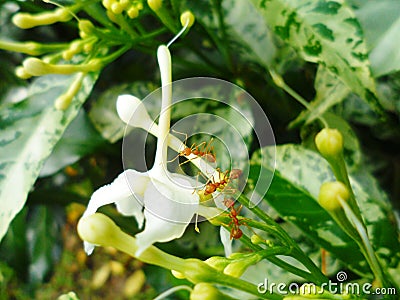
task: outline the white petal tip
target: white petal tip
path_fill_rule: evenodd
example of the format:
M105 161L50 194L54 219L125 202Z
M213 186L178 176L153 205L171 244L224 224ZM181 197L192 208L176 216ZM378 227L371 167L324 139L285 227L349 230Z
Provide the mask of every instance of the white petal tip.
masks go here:
M144 127L148 126L149 122L152 122L145 107L140 99L134 96L130 95L120 95L117 100L116 105L117 112L121 120L127 124L136 127Z
M84 250L85 252L88 256L92 254L94 250L95 247L96 246L92 244L85 241L84 244Z

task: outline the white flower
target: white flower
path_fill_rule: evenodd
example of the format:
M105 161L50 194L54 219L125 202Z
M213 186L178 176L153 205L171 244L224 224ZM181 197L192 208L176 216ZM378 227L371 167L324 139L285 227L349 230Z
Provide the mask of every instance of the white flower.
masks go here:
M139 247L136 254L138 256L148 247L156 242L166 242L182 236L186 228L195 214L199 213L207 217L212 217L216 213L215 209L200 207L198 194L194 192L195 187L191 178L183 175L171 173L166 169L167 159L167 142L179 151L183 144L177 139L171 138L169 134L170 124L170 108L172 95L171 84L171 60L169 51L166 46L160 46L157 54L161 72L162 90L161 112L158 126L152 122L140 100L135 97L127 95L120 96L117 102L117 110L122 120L131 125L144 128L158 137L155 161L153 168L147 172L139 172L135 170L126 170L121 174L110 184L102 187L93 193L83 217L94 214L100 206L115 203L118 211L125 215L135 217L140 228L146 220L144 230L136 235ZM85 250L89 255L93 250L95 245L85 242ZM138 112L135 118L131 118L134 111ZM193 157L195 162L198 157Z

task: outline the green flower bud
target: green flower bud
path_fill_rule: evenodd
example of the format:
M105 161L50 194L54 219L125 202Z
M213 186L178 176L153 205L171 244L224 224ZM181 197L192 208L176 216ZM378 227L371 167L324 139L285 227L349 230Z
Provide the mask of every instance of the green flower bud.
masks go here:
M107 10L106 12L107 16L112 22L116 23L117 21L116 15L110 10Z
M176 278L179 279L185 279L185 276L181 273L177 271L173 270L171 270L172 275Z
M79 20L78 26L79 30L86 34L88 36L92 34L94 30L94 26L92 22L88 20Z
M190 300L231 300L232 298L220 292L217 288L212 285L208 283L199 283L194 286L193 290L190 295Z
M260 261L262 258L262 256L255 253L247 254L237 253L236 256L234 252L229 258L235 260L226 266L223 272L224 274L229 275L234 277L238 277L242 276L249 266L253 265Z
M270 74L272 78L272 79L277 86L282 88L283 87L285 86L285 83L282 77L274 71L272 70L270 70Z
M58 22L66 22L72 19L73 18L73 14L72 16L71 11L66 8L59 8L55 10L54 13L56 16L58 20Z
M219 274L214 268L210 266L206 263L198 259L189 258L184 260L184 264L181 270L179 270L185 278L195 284L203 282L212 282L218 279Z
M75 54L75 52L70 49L66 49L68 50L64 50L62 53L62 56L64 60L71 60Z
M187 28L189 28L194 24L195 18L191 11L186 11L181 14L180 19L181 25L184 26L187 24Z
M229 264L231 261L230 259L223 257L217 256L213 256L215 257L211 257L206 260L205 259L205 263L217 270L219 271L223 271Z
M256 245L262 244L265 243L265 240L261 239L258 235L255 234L251 236L251 242Z
M70 45L69 49L75 54L76 54L82 51L83 45L82 46L82 41L80 40L75 40L77 41L73 41Z
M162 6L162 0L148 0L147 2L149 7L154 11L158 11Z
M93 46L94 46L92 42L88 42L90 43L85 43L83 46L83 50L85 53L89 53L93 50Z
M229 265L225 267L223 273L230 276L239 278L239 277L243 275L249 265L240 260L239 260L229 264Z
M341 182L337 181L335 182L328 182L321 184L320 191L318 199L319 204L326 210L332 212L336 211L342 208L339 199L339 197L345 201L349 200L350 194L346 186Z
M315 139L315 143L318 150L324 158L328 159L337 156L342 153L343 149L343 139L341 133L336 129L323 128L316 136Z

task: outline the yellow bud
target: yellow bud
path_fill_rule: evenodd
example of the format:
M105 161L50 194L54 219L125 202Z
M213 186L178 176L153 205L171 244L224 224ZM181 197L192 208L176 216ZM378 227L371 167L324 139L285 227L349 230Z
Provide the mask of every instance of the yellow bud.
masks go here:
M14 15L12 19L13 24L22 29L28 29L37 26L37 22L35 20L34 16L30 14L26 13L19 13L15 15Z
M162 6L162 0L148 0L147 2L149 7L154 11L158 11Z
M94 214L80 219L77 225L77 230L80 237L83 240L93 244L107 246L112 245L114 240L120 238L118 233L121 231L111 219L100 213Z
M15 72L16 76L22 79L28 79L32 77L32 75L28 73L24 67L20 66L16 68Z
M141 2L137 2L139 3L135 3L136 8L140 11L141 10L143 9L143 3Z
M99 59L95 58L95 59L90 60L86 66L85 64L85 71L91 72L100 70L102 67L102 63L101 59ZM84 66L83 64L82 66Z
M58 110L66 110L70 105L72 101L73 97L74 96L69 94L69 92L58 97L55 102L55 108Z
M131 276L129 276L125 283L124 292L125 297L130 298L131 298L138 294L141 290L146 282L146 277L144 271L140 269L134 272Z
M62 56L64 60L71 60L73 57L75 53L69 49L66 49L68 50L64 50L62 53Z
M12 19L13 23L20 28L25 29L32 28L37 26L53 24L57 22L65 22L71 20L72 15L67 9L61 8L51 12L46 12L35 14L23 13L19 13L15 15Z
M139 11L136 6L132 6L128 9L127 13L129 17L129 18L133 19L137 17L138 17L139 13Z
M217 288L212 285L208 283L199 283L194 286L193 290L190 295L190 300L224 300L233 299L220 292Z
M230 259L224 257L214 256L215 257L211 257L206 260L205 259L205 263L217 270L220 271L224 270L225 268L231 261Z
M114 0L103 0L102 3L104 7L108 10L111 10L111 5L116 1Z
M56 21L62 22L66 22L72 19L73 17L73 16L70 11L66 8L59 8L55 10L54 13L58 20Z
M261 239L258 235L255 234L251 236L251 242L256 245L260 244L265 243L265 240Z
M114 2L111 6L111 10L114 14L118 14L117 15L122 13L123 12L123 8L120 3L116 1L117 2Z
M108 17L112 22L116 23L117 21L116 15L109 10L108 9L106 13Z
M111 270L110 265L106 263L106 264L103 265L98 269L94 272L91 284L91 288L96 290L97 289L101 288L106 282L110 276L111 272Z
M129 6L130 2L129 0L120 0L120 4L124 11L128 6Z
M328 182L321 184L320 191L318 199L319 204L327 211L335 211L341 208L341 205L339 201L339 197L345 201L347 201L350 195L348 190L346 186L341 182L335 181L337 182Z
M316 136L315 141L316 147L323 157L328 158L334 157L340 154L343 150L343 141L342 134L336 129L323 128Z
M189 28L194 24L195 18L191 11L186 11L181 14L180 19L181 25L184 26L187 24L187 28Z
M124 274L125 270L125 269L124 265L120 262L116 261L110 261L110 265L111 271L113 275L120 275Z
M94 30L94 26L92 22L88 20L79 20L79 22L78 26L79 30L86 34L86 35L90 35L93 31Z
M243 275L243 274L246 270L248 266L248 265L239 260L231 263L226 267L224 269L223 273L227 275L239 278L239 277Z
M185 276L181 273L177 271L173 270L171 270L172 275L176 278L179 279L185 279Z
M285 83L282 77L274 71L272 71L271 69L270 74L274 82L277 86L282 88L283 86L284 88Z
M93 49L93 43L85 43L83 46L83 51L86 53L90 53Z
M70 45L69 49L75 54L76 54L82 51L83 46L82 45L82 41L78 40L73 42Z
M48 64L37 58L30 57L30 58L25 59L23 63L23 66L27 72L33 76L39 76L48 74L50 71L49 64Z

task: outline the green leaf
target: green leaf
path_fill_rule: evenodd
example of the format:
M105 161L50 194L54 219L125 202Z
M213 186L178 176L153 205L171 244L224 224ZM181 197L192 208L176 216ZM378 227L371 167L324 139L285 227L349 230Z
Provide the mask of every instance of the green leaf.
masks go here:
M381 0L377 1L369 1L355 12L362 26L368 44L371 51L369 57L370 58L373 75L377 77L391 73L400 70L400 53L398 50L400 45L398 37L398 34L400 30L400 2L395 0Z
M28 277L29 260L28 246L26 232L27 228L27 224L26 220L27 214L28 209L26 208L19 212L12 222L8 231L1 243L0 252L0 260L8 264L15 271L19 278L23 281L27 281Z
M221 2L221 6L213 5L212 1L187 1L186 5L194 14L196 18L205 28L214 41L219 47L221 52L226 51L226 45L229 44L229 51L231 56L235 59L239 57L243 60L257 63L268 67L272 62L276 52L276 48L273 42L271 33L264 20L250 0L234 1L236 0L225 0Z
M294 120L289 124L289 127L292 128L297 126L301 123L309 124L316 119L320 117L328 110L333 106L343 101L350 91L339 79L327 70L324 66L320 65L318 69L314 84L316 92L316 95L312 102L309 105L309 109L305 110Z
M381 106L377 99L374 80L371 75L366 44L363 37L361 28L352 10L340 1L318 0L320 1L302 0L252 0L265 18L272 31L284 41L293 47L307 61L323 65L332 73L340 78L344 84L366 101L378 112L382 112Z
M40 174L41 177L53 174L66 166L74 163L84 156L89 154L106 142L95 129L83 109L81 109L76 118L72 121L70 126L67 129L61 139L56 145L51 155L45 162Z
M320 185L324 182L335 180L327 162L316 153L297 145L284 145L276 147L276 163L271 159L266 159L267 165L265 166L272 173L276 165L276 171L269 190L265 198L268 202L283 218L299 227L306 235L346 264L349 268L363 276L370 273L367 265L355 242L348 237L338 226L326 211L321 208L317 202ZM361 172L355 176L351 176L351 182L359 205L366 222L371 241L378 255L386 267L396 269L399 265L399 258L396 253L400 252L399 235L392 209L386 199L384 193L380 191L376 182L372 177L368 176L360 181L360 176L366 172ZM256 152L252 159L252 172L258 175L260 153ZM267 147L260 150L268 157L273 157L273 148Z
M82 87L66 111L60 111L54 108L54 100L66 91L74 79L74 76L47 76L37 79L31 87L30 95L24 101L0 107L0 145L2 153L0 160L0 198L4 202L0 208L0 239L4 236L10 223L15 216L23 207L29 191L37 178L45 160L51 153L55 145L60 139L66 128L75 117L93 87L97 74L86 75L83 81Z
M239 1L231 0L226 0L222 2L224 21L227 27L227 32L234 41L243 47L240 51L242 58L259 63L264 66L270 66L276 52L276 48L272 40L271 34L262 16L258 12L252 3L248 0Z
M41 206L36 206L29 212L31 213L27 221L28 227L27 233L30 253L29 276L30 283L34 285L40 284L46 280L52 271L55 261L58 261L61 255L62 245L62 241L60 233L63 219L63 210L59 207L55 206L51 207Z

